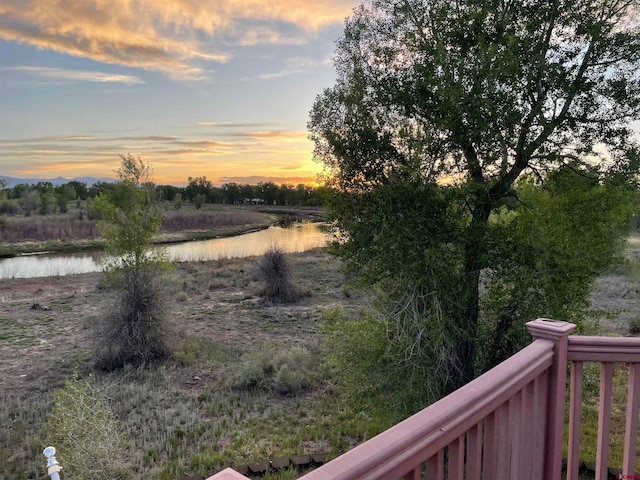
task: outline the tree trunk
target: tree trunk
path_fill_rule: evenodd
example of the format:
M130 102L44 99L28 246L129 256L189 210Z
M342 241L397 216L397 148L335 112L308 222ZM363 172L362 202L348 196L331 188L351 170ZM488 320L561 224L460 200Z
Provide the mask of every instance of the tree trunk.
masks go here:
M454 332L454 349L448 381L444 393L448 394L469 382L475 377L475 360L480 308L480 274L486 262L486 229L491 209L491 202L485 197L481 199L481 194L477 194L472 217L464 247L464 279L462 300L463 304L459 316L455 319Z

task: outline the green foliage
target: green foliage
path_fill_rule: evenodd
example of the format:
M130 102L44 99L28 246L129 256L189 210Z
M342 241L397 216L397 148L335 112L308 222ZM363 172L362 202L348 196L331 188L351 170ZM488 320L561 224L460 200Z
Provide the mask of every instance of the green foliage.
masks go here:
M585 302L589 283L613 258L628 227L639 153L630 124L640 112L640 30L630 20L637 11L637 4L610 0L564 0L549 3L474 1L458 2L455 9L445 0L366 0L347 21L336 52L337 84L321 93L313 107L309 124L317 159L323 162L338 193L331 208L339 241L335 249L365 283L383 291L379 307L384 322L393 326L392 344L404 335L415 335L409 346L421 344L431 322L445 331L431 341L446 339L444 352L435 366L441 394L447 393L472 379L477 372L503 358L524 342L522 323L540 314L574 320ZM532 174L542 183L528 185L517 180ZM434 348L420 348L426 365Z
M116 422L105 394L89 379L81 379L76 376L65 382L64 388L54 393L54 406L42 431L42 436L45 443L56 447L58 460L61 464L66 478L81 480L104 480L116 478L117 462L123 457L125 444L123 435Z
M183 201L181 193L176 193L173 200L173 204L175 209L178 210L182 208Z
M617 261L627 236L633 227L638 198L635 189L628 185L614 183L611 179L573 166L563 168L551 174L543 186L531 178L523 178L517 185L518 198L522 203L508 211L514 215L504 222L504 211L495 215L491 233L495 240L492 252L491 270L487 272L487 291L483 297L484 327L490 331L490 340L485 342L484 369L492 366L513 353L529 340L523 324L536 317L556 318L580 323L588 306L588 295L593 282L608 266Z
M240 362L235 372L232 384L235 388L266 391L273 391L283 394L299 394L312 386L317 380L318 373L314 371L314 360L310 351L304 348L294 347L287 349L280 348L273 344L267 344L241 357Z
M122 166L117 172L120 181L116 183L111 190L101 193L94 201L92 207L99 212L102 218L98 225L102 234L106 240L109 252L120 257L119 263L124 267L135 267L143 264L149 259L151 241L158 232L162 223L163 212L157 199L153 183L151 183L152 173L151 167L140 158L129 155L122 157Z
M398 310L392 314L384 316L374 312L367 312L354 319L349 319L339 310L328 312L322 330L327 336L327 364L332 368L332 376L343 393L353 403L354 408L380 412L391 407L394 415L403 418L421 409L442 396L451 354L451 336L444 318L438 316L436 309L428 311L416 304L425 299L415 295L407 295L403 311Z
M196 208L196 209L200 209L205 202L206 200L206 196L203 194L196 194L194 198L194 204Z

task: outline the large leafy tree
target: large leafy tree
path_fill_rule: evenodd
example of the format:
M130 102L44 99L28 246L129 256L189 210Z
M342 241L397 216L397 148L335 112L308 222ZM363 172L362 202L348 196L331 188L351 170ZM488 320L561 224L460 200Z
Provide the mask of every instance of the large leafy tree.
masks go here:
M308 126L316 145L315 154L326 166L340 195L333 210L346 241L339 251L372 284L385 284L388 311L446 320L446 360L441 379L443 394L470 380L478 367L478 352L483 322L489 325L489 345L497 341L495 350L507 354L503 339L524 314L562 312L551 299L552 284L564 275L580 288L572 289L571 305L583 304L589 281L614 254L613 241L621 235L630 210L616 208L629 202L629 195L610 196L606 191L626 192L638 165L630 122L640 114L640 33L637 0L369 0L356 9L347 22L335 56L337 83L317 97ZM590 204L581 229L603 231L606 247L601 260L578 274L559 257L571 250L570 239L584 239L572 216L572 202ZM617 198L610 230L600 224L594 209L608 198ZM428 329L413 329L411 352ZM538 297L538 309L521 307L520 301ZM529 283L520 287L517 273L528 274ZM538 244L531 237L541 234Z

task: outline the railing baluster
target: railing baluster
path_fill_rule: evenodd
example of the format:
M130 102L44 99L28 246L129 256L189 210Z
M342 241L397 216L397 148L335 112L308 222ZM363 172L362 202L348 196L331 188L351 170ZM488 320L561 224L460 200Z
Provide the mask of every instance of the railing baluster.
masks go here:
M567 472L567 480L578 480L579 466L580 426L581 428L583 380L583 362L578 362L574 361L571 365L570 399L569 416L569 430Z
M421 480L421 470L422 470L421 466L419 466L414 469L408 474L403 477L404 480Z
M496 477L497 453L497 427L496 412L494 411L485 418L484 425L483 459L482 470L482 479L492 479Z
M510 452L509 429L509 423L510 419L509 414L509 403L507 402L497 408L497 469L495 479L498 480L510 480Z
M640 404L640 363L634 363L629 366L629 380L626 411L626 420L623 465L623 475L634 475L636 471L635 465L636 461L636 454L638 431L638 419Z
M607 480L608 470L609 437L611 417L612 389L613 368L614 364L610 362L605 362L601 364L600 391L600 395L598 421L598 432L596 462L596 480Z
M464 435L455 440L449 445L448 454L448 471L447 480L464 480Z
M427 480L444 480L444 470L443 466L444 460L444 453L441 449L437 454L427 460L426 465Z
M524 480L537 480L533 475L532 465L530 460L535 453L535 450L532 450L532 444L535 444L535 428L536 422L535 401L535 385L533 381L525 386L522 392L521 429L522 441L520 442L521 450L521 467L519 475L516 478Z
M521 479L524 460L522 445L528 440L523 437L522 400L523 391L521 390L512 397L509 402L509 427L510 425L509 441L511 450L510 467L510 474L509 478L514 479Z
M478 423L470 429L467 435L467 454L466 477L467 480L481 480L482 452L482 423Z
M532 467L532 478L537 479L543 478L544 464L546 421L549 375L547 371L534 380L534 409L536 422L534 426L535 430L532 445L532 450L534 461Z

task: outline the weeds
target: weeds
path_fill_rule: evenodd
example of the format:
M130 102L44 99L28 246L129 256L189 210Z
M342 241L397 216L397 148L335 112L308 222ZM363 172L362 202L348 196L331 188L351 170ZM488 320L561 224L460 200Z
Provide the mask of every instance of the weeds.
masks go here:
M315 367L313 356L309 350L298 347L294 347L287 349L282 349L273 344L267 344L242 357L232 382L233 387L242 389L266 391L272 391L282 394L289 394L296 395L311 387L317 380L319 373Z
M292 276L291 269L283 250L275 246L268 249L260 261L259 266L260 275L264 285L264 289L261 295L269 302L275 304L295 303L299 299L300 295L296 286L292 282Z
M114 478L118 459L124 456L124 438L116 422L103 392L89 380L75 377L65 382L65 388L54 393L54 407L43 429L43 438L46 444L55 445L58 452L58 458L69 478L80 480L106 480Z

